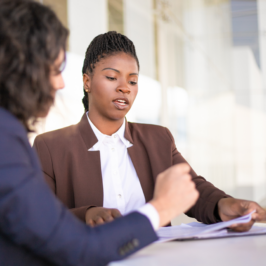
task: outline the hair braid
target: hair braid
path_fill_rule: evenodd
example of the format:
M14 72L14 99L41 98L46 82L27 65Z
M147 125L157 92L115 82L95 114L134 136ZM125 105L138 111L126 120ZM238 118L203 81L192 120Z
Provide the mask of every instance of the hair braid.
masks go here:
M95 64L105 57L116 53L123 52L129 54L136 59L137 64L139 69L139 63L138 59L133 42L124 35L121 34L114 31L110 31L106 33L96 36L92 41L88 47L86 52L82 70L83 75L85 73L92 74L95 67ZM83 88L84 92L84 96L82 100L85 110L88 111L89 107L88 97L88 93Z

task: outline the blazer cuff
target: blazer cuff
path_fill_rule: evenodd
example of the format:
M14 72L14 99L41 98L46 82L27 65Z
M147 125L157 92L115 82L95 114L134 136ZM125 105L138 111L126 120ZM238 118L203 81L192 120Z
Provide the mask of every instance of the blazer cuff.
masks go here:
M213 203L212 206L213 210L213 214L211 218L210 216L210 221L207 223L215 223L220 222L222 221L219 214L218 207L218 203L220 199L224 198L228 198L232 197L229 195L225 195L221 196L221 195L216 198L216 203Z
M216 222L222 222L222 221L219 214L218 203L220 199L225 198L231 198L231 196L230 195L226 195L224 196L218 200L215 206L214 213L214 217L216 220Z
M148 203L145 204L145 205L137 209L136 211L139 212L144 215L148 218L154 230L155 231L159 229L160 222L160 218L158 212L152 204Z

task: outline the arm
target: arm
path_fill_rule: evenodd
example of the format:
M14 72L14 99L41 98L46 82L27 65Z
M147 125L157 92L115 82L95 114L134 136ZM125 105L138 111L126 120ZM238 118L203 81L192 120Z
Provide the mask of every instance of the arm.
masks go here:
M217 208L219 200L223 198L227 198L230 197L207 181L202 177L197 175L191 167L190 174L196 185L196 187L200 194L199 198L195 205L189 210L186 213L188 216L196 218L197 220L207 224L219 222L219 216ZM167 134L171 140L172 160L172 165L183 163L187 163L186 161L178 151L175 144L173 137L168 129L166 127Z
M40 169L33 168L31 162L32 156L29 152L29 145L26 138L21 138L17 136L13 136L8 132L4 132L1 128L0 157L0 229L13 243L25 247L35 254L59 265L104 265L113 260L119 260L154 241L157 238L148 219L144 216L138 213L133 213L104 226L95 228L91 228L80 222L56 199L47 185L44 180ZM119 252L119 250L131 242L131 249L126 252Z

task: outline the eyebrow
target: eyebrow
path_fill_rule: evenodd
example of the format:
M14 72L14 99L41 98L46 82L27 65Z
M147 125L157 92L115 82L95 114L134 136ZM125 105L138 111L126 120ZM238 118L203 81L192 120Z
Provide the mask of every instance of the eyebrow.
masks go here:
M112 68L106 68L102 69L102 71L107 70L112 70L118 73L120 73L120 71L116 69ZM131 73L128 75L132 76L130 75L137 75L138 77L138 73Z

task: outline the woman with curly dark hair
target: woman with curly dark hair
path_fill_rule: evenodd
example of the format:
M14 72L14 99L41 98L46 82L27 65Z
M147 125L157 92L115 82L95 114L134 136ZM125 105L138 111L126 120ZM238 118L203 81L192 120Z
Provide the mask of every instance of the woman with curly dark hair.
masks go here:
M64 57L68 32L53 14L44 14L42 9L37 5L30 4L30 10L23 9L23 5L17 6L17 1L11 2L7 7L1 8L1 33L0 68L1 66L0 84L1 88L0 93L0 106L4 108L10 112L20 120L27 130L31 130L29 122L34 118L39 117L46 116L55 96L55 89L51 84L51 79L62 71L62 67L64 64ZM56 64L54 64L59 54L61 50L60 58ZM4 30L12 27L17 30L12 31ZM11 21L7 19L11 16L15 18ZM51 66L53 65L53 73L51 78ZM9 7L13 6L11 13ZM31 17L27 14L31 11ZM58 85L62 88L65 85ZM39 21L42 16L41 24ZM24 6L29 5L26 2Z
M190 207L196 201L197 193L188 173L189 169L187 165L173 168L160 175L154 199L143 208L109 224L98 228L91 228L79 221L55 198L45 181L36 155L30 146L27 137L27 131L33 130L31 122L38 117L46 116L54 99L56 90L64 88L64 84L61 73L64 64L66 41L68 32L62 25L52 10L36 2L25 0L0 0L0 259L1 265L80 265L105 265L114 260L119 260L129 255L157 239L147 209L152 209L159 217L158 226L163 226L179 213ZM188 195L181 206L177 206L178 199L183 197L183 191L178 195L170 188L178 184ZM175 171L180 178L176 177Z

